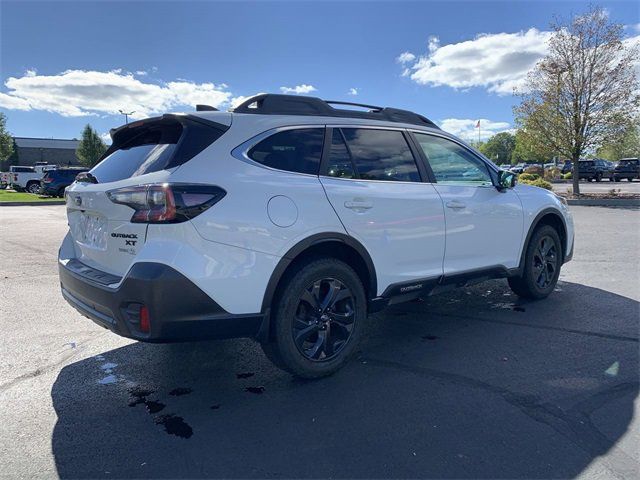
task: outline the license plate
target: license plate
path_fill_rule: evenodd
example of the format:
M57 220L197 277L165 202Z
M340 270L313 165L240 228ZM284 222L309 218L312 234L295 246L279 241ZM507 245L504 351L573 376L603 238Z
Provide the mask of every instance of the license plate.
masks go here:
M100 216L85 214L83 213L80 218L78 224L78 230L77 235L74 235L77 241L82 244L94 248L104 250L106 249L107 237L107 222L105 218Z

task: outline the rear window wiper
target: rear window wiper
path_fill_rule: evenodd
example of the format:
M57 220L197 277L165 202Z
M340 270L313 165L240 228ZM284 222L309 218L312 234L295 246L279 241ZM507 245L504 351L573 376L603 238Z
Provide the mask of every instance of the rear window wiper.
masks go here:
M89 172L80 172L76 177L76 181L78 182L82 182L95 184L99 183L97 179L94 175Z

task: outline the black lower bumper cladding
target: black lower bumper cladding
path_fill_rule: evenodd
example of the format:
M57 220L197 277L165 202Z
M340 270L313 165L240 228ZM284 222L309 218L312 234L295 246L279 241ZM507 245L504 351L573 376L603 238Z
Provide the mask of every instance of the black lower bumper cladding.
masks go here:
M59 273L63 297L78 311L98 324L122 336L149 342L170 342L224 338L246 337L255 338L260 330L264 317L261 313L237 315L228 313L199 288L183 275L167 265L147 262L135 264L117 288L112 288L94 279L110 275L81 264L83 268L77 268L78 260L74 269L59 262ZM145 333L141 331L135 318L130 315L132 305L143 305L148 308L150 321L150 333Z

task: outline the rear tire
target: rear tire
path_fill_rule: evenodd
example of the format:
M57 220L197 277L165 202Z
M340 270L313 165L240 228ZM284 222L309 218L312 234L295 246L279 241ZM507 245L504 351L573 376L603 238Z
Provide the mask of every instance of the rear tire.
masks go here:
M597 174L595 177L595 181L597 182L601 182L602 176L601 174Z
M554 290L560 273L563 257L561 242L557 231L549 225L544 225L535 230L526 249L524 268L522 276L509 278L508 283L513 292L521 297L531 299L540 299L545 298Z
M39 183L37 182L31 182L27 184L26 189L28 193L35 194L39 193L40 189L41 188Z
M310 379L322 377L332 374L343 366L354 352L360 340L366 317L366 296L361 280L353 269L343 262L330 258L314 260L287 277L279 288L279 293L275 301L271 320L273 342L261 345L265 355L278 367L298 377Z

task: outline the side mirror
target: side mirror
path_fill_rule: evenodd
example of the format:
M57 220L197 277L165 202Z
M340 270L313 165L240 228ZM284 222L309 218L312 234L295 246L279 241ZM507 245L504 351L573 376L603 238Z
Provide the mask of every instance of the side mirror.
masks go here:
M503 190L513 188L517 183L517 175L510 171L500 170L498 174L498 184L497 186L498 190Z

